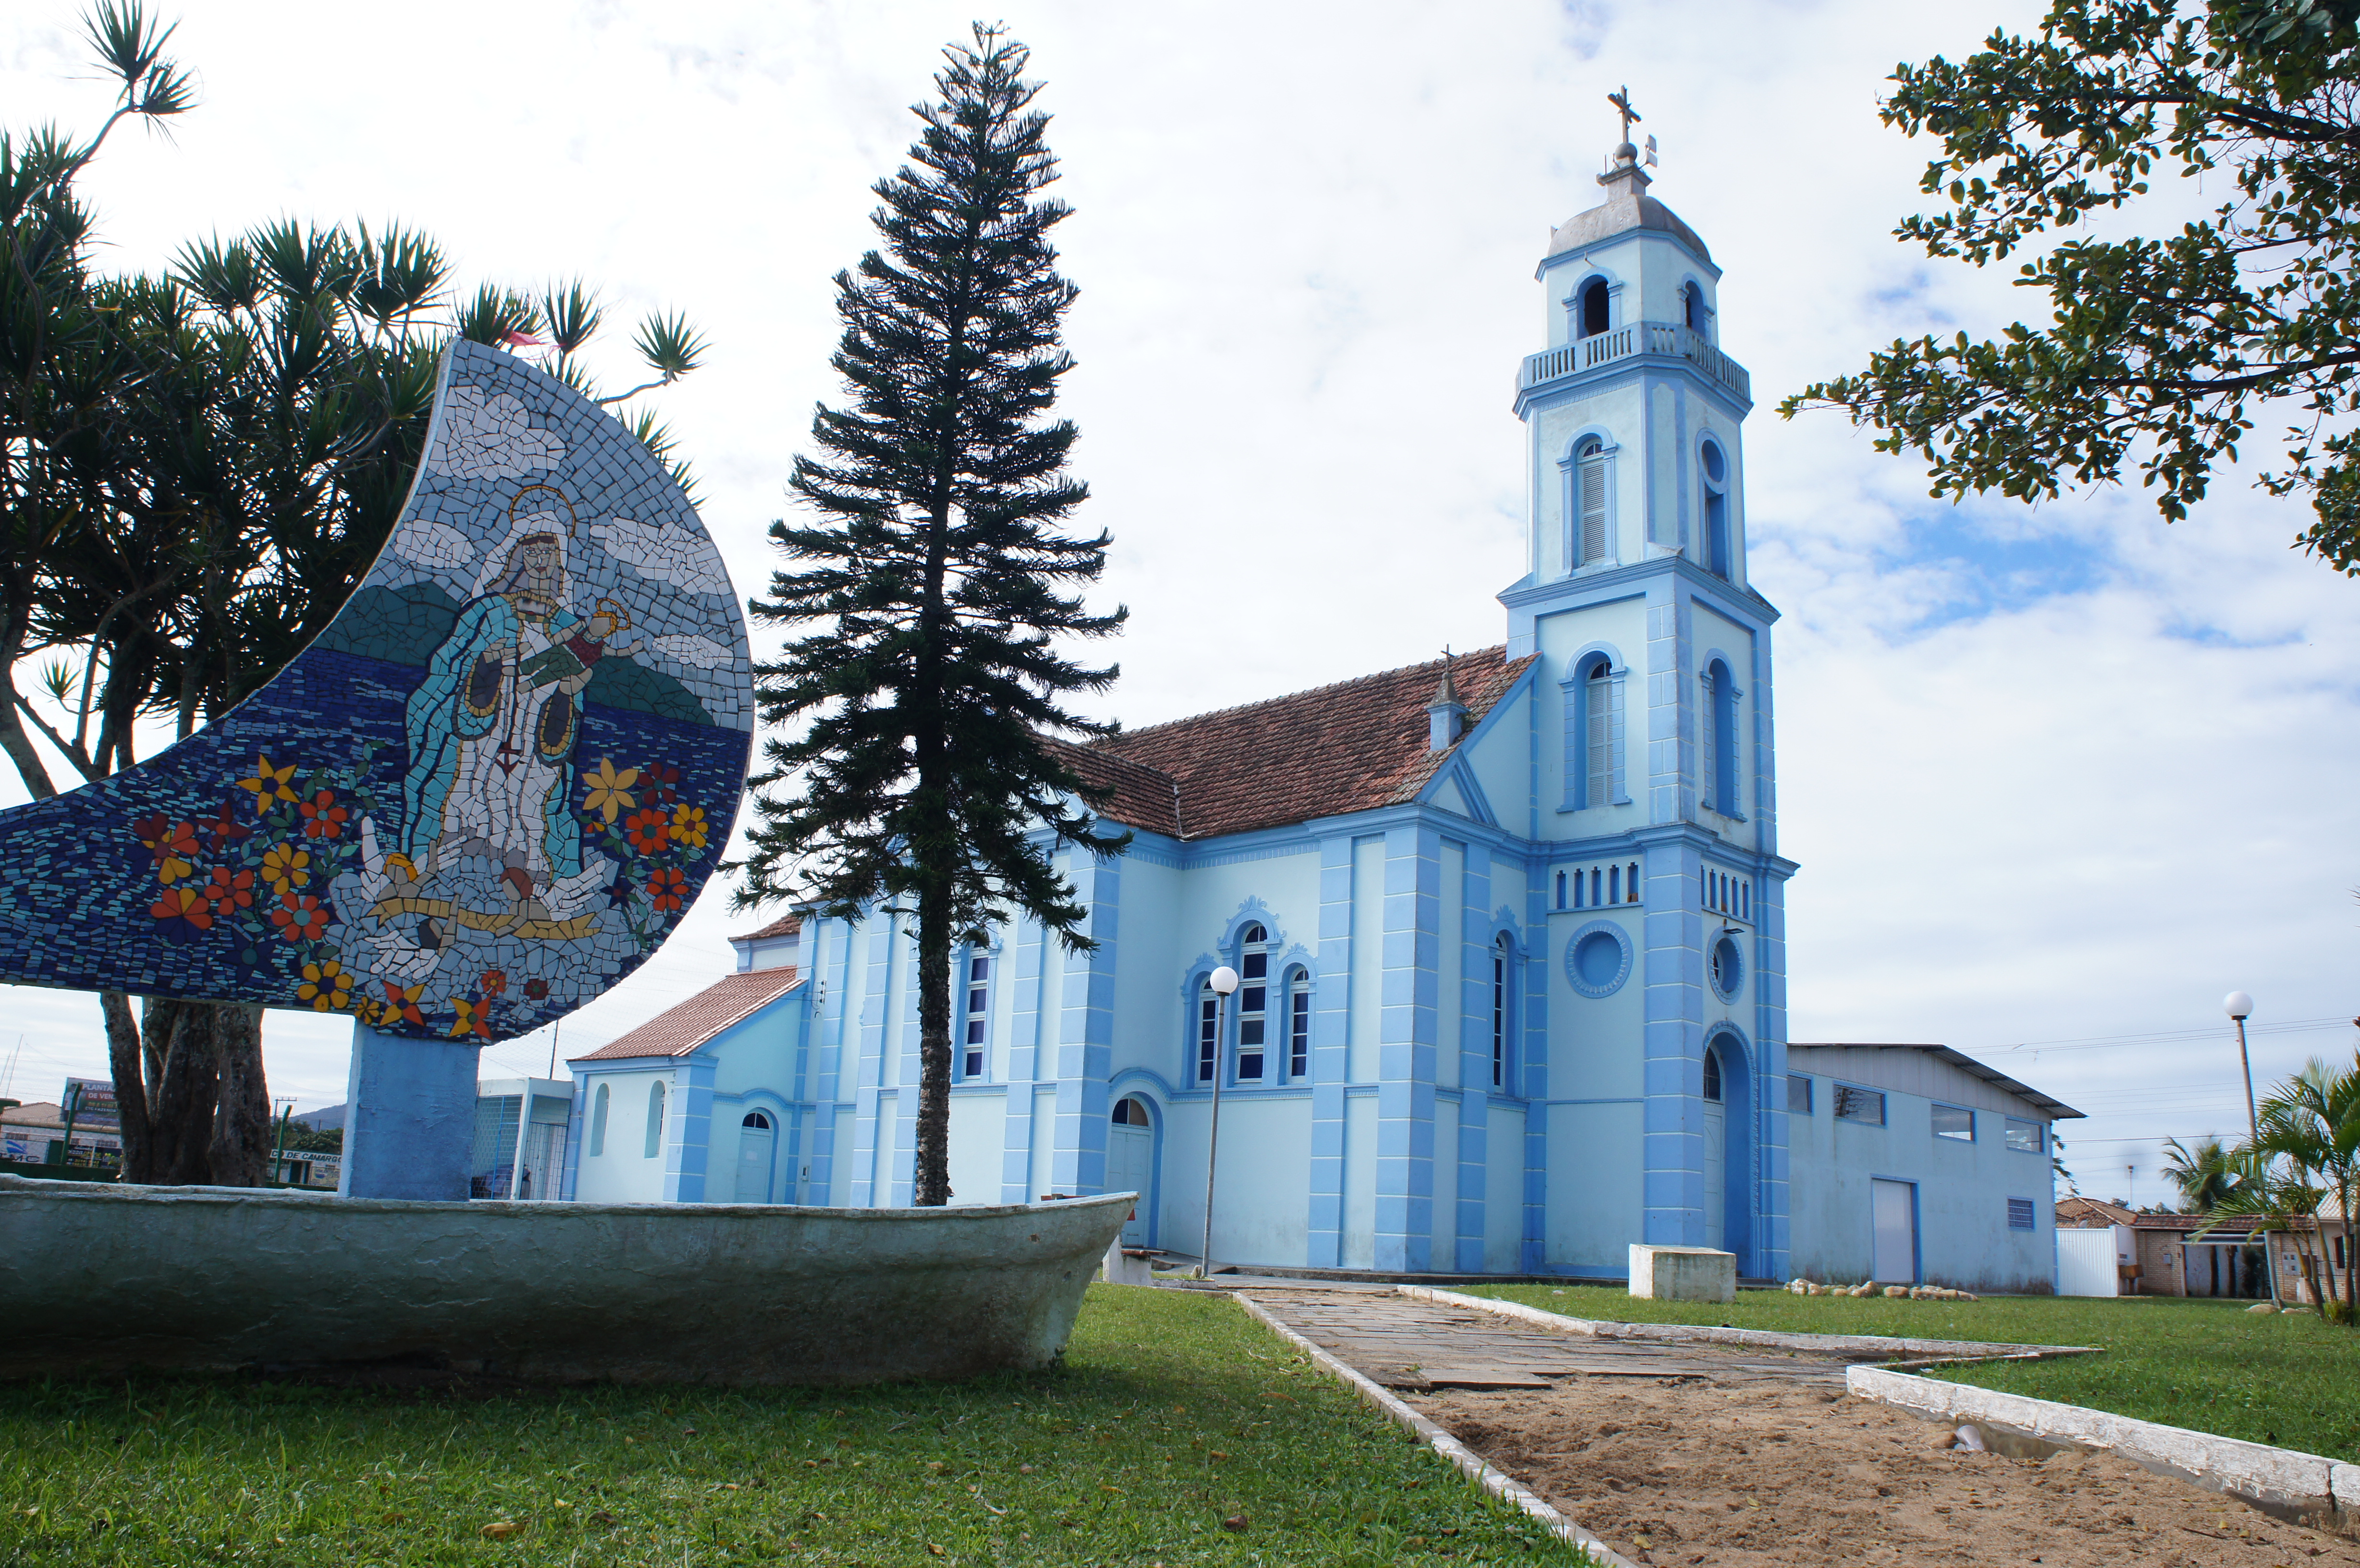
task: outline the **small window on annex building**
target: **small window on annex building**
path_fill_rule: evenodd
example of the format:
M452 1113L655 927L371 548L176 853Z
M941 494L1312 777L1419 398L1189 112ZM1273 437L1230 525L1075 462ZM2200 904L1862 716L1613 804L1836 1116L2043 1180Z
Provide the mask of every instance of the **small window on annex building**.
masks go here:
M1882 1092L1838 1083L1835 1086L1833 1114L1836 1118L1881 1127L1885 1124L1885 1096Z
M2036 1212L2034 1200L2027 1198L2008 1198L2007 1202L2008 1227L2016 1230L2030 1230L2036 1228Z
M2044 1142L2042 1123L2009 1117L2005 1119L2004 1133L2006 1146L2009 1149L2024 1152L2038 1153L2043 1151Z
M1935 1103L1931 1108L1932 1128L1935 1137L1962 1142L1973 1142L1975 1138L1975 1114L1970 1109Z
M1787 1077L1787 1110L1790 1115L1808 1116L1814 1114L1813 1082L1808 1075L1789 1073Z

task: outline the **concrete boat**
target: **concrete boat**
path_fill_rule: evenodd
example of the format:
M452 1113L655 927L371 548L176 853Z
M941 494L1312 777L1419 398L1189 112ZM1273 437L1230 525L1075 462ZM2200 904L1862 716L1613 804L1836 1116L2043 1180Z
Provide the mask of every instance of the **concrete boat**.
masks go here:
M403 1363L552 1382L848 1384L1045 1367L1061 1356L1088 1282L1136 1200L1130 1192L1032 1204L918 1209L397 1201L209 1187L114 1187L0 1177L0 1377L100 1376L139 1370L287 1369Z

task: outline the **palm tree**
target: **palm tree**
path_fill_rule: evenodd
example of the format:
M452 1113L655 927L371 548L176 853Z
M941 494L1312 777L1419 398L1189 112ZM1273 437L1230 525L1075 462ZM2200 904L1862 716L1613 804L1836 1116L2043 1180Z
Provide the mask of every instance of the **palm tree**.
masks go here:
M2212 1213L2235 1187L2239 1175L2228 1163L2228 1151L2218 1136L2208 1136L2191 1149L2175 1138L2165 1140L2166 1177L2180 1192L2183 1214L2201 1214Z
M2346 1233L2341 1313L2335 1314L2347 1323L2355 1320L2355 1292L2350 1233L2355 1192L2360 1189L2360 1051L2355 1051L2352 1067L2338 1073L2316 1058L2301 1073L2278 1086L2258 1109L2261 1149L2289 1160L2307 1181L2314 1174L2334 1201L2335 1214ZM2317 1294L2326 1312L2327 1291ZM2324 1234L2320 1234L2321 1252L2325 1252ZM2314 1209L2314 1235L2319 1233Z

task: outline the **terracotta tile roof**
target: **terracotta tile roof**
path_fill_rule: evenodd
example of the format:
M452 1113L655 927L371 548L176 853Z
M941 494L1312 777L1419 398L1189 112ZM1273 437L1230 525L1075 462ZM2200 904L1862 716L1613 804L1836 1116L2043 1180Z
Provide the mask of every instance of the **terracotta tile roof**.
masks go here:
M598 1050L568 1061L576 1062L640 1058L685 1056L798 984L797 971L790 965L735 973Z
M792 911L761 928L729 939L734 942L763 940L794 935L801 931L802 916Z
M1428 751L1429 703L1447 669L1439 659L1266 701L1163 724L1067 750L1077 771L1116 790L1105 814L1118 822L1187 839L1209 838L1367 810L1414 799L1449 754ZM1501 647L1452 657L1446 662L1470 731L1533 661L1533 655L1511 660Z

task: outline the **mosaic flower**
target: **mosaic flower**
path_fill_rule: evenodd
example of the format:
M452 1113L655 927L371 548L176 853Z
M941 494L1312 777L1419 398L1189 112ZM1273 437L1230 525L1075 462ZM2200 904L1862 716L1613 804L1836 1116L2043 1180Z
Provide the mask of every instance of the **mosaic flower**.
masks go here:
M310 1002L315 1009L322 1012L341 1009L348 1005L352 977L343 973L337 961L332 959L303 964L304 984L298 987L297 997Z
M479 988L487 1001L504 994L508 988L508 981L504 972L497 969L485 971L480 979Z
M299 808L304 819L302 831L308 838L333 839L340 836L343 825L349 818L349 809L336 803L333 791L321 789L309 800L300 802Z
M202 889L185 887L165 888L149 912L160 924L161 934L174 940L185 941L209 931L213 922L213 907Z
M705 845L708 832L704 808L683 804L673 811L669 832L672 841L700 849Z
M656 854L666 846L670 834L670 823L666 813L660 810L650 808L635 811L626 822L626 832L634 848L642 854Z
M660 911L677 910L683 907L686 894L683 874L678 868L663 867L656 870L647 886L654 909Z
M211 881L202 891L217 915L225 916L252 906L255 898L255 873L250 870L232 871L226 867L217 867L213 870Z
M224 802L216 817L201 824L209 840L212 851L218 855L225 846L252 834L254 829L235 819L234 802Z
M315 941L323 935L328 922L328 915L316 897L289 893L281 895L280 908L270 910L270 920L290 942Z
M380 982L386 994L385 1000L377 1005L377 1020L380 1025L390 1025L399 1021L422 1026L424 1019L419 1003L424 988L422 983L404 988L390 982Z
M530 999L536 1001L543 1000L549 996L551 988L548 980L537 977L527 981L524 988L526 996Z
M279 844L268 850L263 858L263 877L276 893L284 895L309 883L311 857L308 853L290 844Z
M168 886L195 873L194 860L198 853L195 824L158 816L143 819L134 824L134 832L148 851L160 880Z
M644 781L649 800L654 804L669 806L677 801L677 789L682 777L680 768L672 766L650 763L637 770Z
M606 824L613 824L620 813L635 806L635 798L629 791L639 777L639 770L631 768L617 770L610 758L602 759L597 768L585 775L589 788L585 801L586 811L600 816Z
M457 1015L449 1033L451 1038L460 1038L471 1033L486 1040L491 1039L486 1017L488 1005L464 997L454 997L451 1000Z
M239 786L255 793L257 812L268 812L277 801L294 801L299 798L290 783L295 771L294 764L274 768L269 757L258 757L255 775L238 781Z

